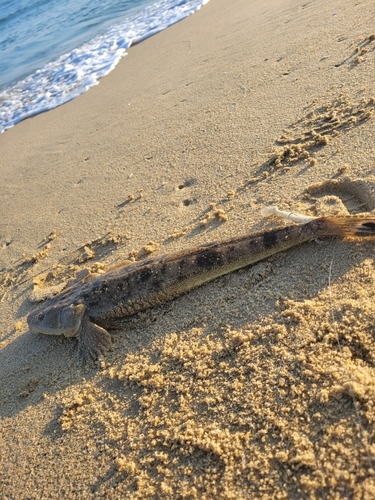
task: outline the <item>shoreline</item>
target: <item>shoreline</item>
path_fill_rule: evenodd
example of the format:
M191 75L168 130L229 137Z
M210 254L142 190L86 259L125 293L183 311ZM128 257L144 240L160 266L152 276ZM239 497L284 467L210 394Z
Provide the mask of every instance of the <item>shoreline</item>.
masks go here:
M126 51L131 46L141 42L198 11L208 0L189 0L185 3L173 4L173 0L164 0L158 3L158 8L153 5L144 6L137 14L118 22L111 26L102 34L93 35L91 39L53 58L40 67L35 69L25 76L8 83L6 88L0 85L0 134L23 120L55 108L74 99L99 83L100 79L110 73L127 53ZM18 45L18 54L24 53L23 46ZM34 39L33 49L37 50L38 42Z
M113 348L100 363L81 369L76 363L77 349L75 340L33 335L27 330L26 317L33 307L30 295L91 272L104 270L124 260L172 252L251 231L278 226L278 220L262 218L261 209L268 205L312 216L371 212L375 209L374 138L375 88L372 78L375 60L375 42L368 1L354 6L350 0L316 3L236 0L229 6L225 0L212 0L198 12L128 50L128 54L99 84L67 104L26 120L1 134L0 237L1 301L3 325L0 340L0 401L1 435L0 479L6 497L33 498L83 497L182 498L313 498L373 496L375 487L371 464L375 459L372 442L374 436L373 313L371 292L375 278L373 243L312 242L215 281L149 313L128 319L120 331L112 332Z

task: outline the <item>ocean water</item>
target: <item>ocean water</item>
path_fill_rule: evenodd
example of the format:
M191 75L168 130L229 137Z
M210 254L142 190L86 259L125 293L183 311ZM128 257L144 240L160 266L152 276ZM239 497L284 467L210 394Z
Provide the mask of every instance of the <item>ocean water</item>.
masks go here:
M135 44L177 22L200 9L208 0L160 0L156 3L148 0L50 0L0 0L0 133L28 117L53 108L71 100L99 82L100 78L109 73L126 53L126 49Z

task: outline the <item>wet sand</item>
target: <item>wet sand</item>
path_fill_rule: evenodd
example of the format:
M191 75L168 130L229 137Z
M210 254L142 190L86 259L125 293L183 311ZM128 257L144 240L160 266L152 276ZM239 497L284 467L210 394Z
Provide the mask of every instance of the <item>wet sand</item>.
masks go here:
M52 288L75 282L89 272L102 272L125 259L136 260L283 224L275 218L263 218L260 210L269 205L310 215L371 213L375 211L374 122L375 103L374 72L375 59L374 8L370 1L278 1L212 0L196 14L136 46L100 84L70 103L25 121L0 136L0 311L0 490L2 498L197 498L201 499L284 498L374 498L375 492L374 324L372 295L375 281L374 242L327 240L309 243L212 282L165 305L125 320L119 329L111 332L114 346L104 358L83 368L77 364L77 340L30 334L25 321L28 313Z

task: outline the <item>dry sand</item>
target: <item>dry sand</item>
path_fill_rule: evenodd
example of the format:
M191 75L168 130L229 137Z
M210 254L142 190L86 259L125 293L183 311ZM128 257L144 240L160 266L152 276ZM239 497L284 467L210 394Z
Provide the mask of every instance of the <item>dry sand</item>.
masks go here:
M249 231L275 226L281 222L262 218L259 210L269 204L312 215L372 212L375 208L375 104L375 10L373 0L251 0L212 0L195 15L130 49L127 57L100 84L72 102L25 121L0 136L0 267L1 271L0 392L0 497L6 499L99 498L197 498L201 499L284 498L375 498L375 399L373 294L375 275L373 243L329 241L312 242L208 284L164 306L126 321L122 329L113 333L113 347L104 359L83 369L78 366L76 340L29 334L25 321L35 299L43 297L45 289L82 276L89 269L99 271L122 260L171 251ZM327 287L332 262L331 288Z

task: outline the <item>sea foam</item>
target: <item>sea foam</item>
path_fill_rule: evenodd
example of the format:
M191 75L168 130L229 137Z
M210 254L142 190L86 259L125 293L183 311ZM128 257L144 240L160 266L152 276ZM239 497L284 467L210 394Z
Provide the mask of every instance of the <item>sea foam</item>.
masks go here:
M161 31L195 12L210 0L162 0L141 10L138 14L111 28L103 35L97 36L90 41L49 63L0 93L0 133L27 118L34 115L54 108L73 99L91 87L98 84L100 79L111 71L125 54L127 48Z

